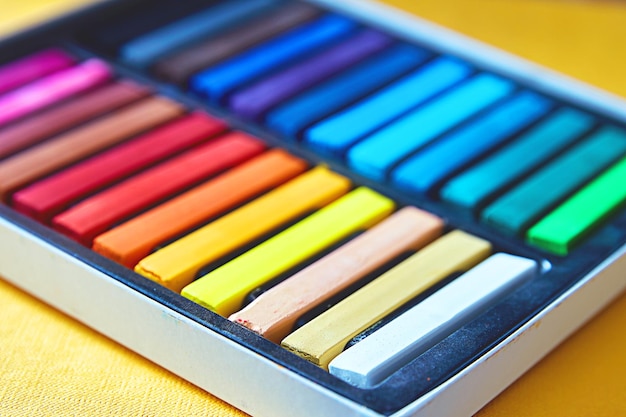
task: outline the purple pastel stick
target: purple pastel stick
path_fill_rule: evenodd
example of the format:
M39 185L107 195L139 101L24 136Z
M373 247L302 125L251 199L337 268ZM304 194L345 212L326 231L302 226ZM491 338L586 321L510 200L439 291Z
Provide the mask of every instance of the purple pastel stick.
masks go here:
M255 83L232 96L229 101L230 108L241 116L252 119L258 119L265 113L273 107L314 85L382 50L392 43L392 39L376 31L366 29L333 47L288 68L265 78Z
M35 53L0 67L0 94L4 93L47 75L69 67L75 64L75 60L65 52L59 49L53 48Z
M60 71L8 93L0 97L0 127L30 113L36 111L56 102L85 91L110 79L111 73L109 66L95 58L73 67Z

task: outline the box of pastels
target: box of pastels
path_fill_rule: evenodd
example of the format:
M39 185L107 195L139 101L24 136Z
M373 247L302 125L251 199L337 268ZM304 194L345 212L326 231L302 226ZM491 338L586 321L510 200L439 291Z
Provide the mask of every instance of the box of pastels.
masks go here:
M2 41L0 54L0 276L254 416L467 416L481 407L623 289L626 234L626 105L617 98L372 1L161 0L106 2Z

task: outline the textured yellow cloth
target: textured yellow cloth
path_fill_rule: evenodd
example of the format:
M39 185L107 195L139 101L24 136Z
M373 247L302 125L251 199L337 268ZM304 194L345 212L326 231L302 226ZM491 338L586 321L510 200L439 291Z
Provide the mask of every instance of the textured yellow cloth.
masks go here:
M64 13L90 3L88 0L0 0L0 38L18 30L28 27L57 15Z
M187 416L214 416L233 417L245 415L202 390L183 380L19 290L0 279L0 310L2 317L0 328L0 417L74 416L147 416L154 417Z
M594 0L454 0L384 0L384 2L414 13L425 18L574 77L626 97L626 50L623 43L626 38L626 2L619 0L610 1Z
M202 391L0 280L0 416L212 416L237 416L241 413ZM389 3L617 93L626 96L626 52L623 45L626 34L626 7L623 2L539 0L385 0ZM479 417L520 416L618 416L626 414L626 356L623 352L626 334L622 329L626 318L626 295L619 300L557 349L479 413ZM18 28L77 5L85 0L0 0L0 36Z

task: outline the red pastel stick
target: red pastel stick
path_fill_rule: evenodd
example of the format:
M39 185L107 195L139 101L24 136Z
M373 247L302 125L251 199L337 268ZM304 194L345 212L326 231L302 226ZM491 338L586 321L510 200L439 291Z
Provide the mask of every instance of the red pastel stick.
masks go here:
M20 190L13 195L12 204L15 209L40 221L46 222L73 203L78 200L151 165L207 140L225 130L226 124L202 113L196 113L179 119L122 144Z
M54 217L52 222L55 229L84 244L90 246L94 237L120 222L204 180L238 164L262 152L266 148L263 143L243 133L234 132L197 147L161 164L141 173L83 201L70 209Z

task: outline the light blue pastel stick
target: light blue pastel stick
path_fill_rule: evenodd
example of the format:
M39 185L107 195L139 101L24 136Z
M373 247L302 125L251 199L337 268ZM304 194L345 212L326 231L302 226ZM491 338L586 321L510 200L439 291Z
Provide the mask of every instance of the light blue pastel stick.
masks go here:
M356 22L334 15L328 15L307 24L291 30L278 37L257 46L247 51L199 73L192 78L190 84L193 91L212 100L219 100L235 88L271 70L307 54L312 51L337 41L342 37L347 35L358 26Z
M431 55L421 48L402 44L376 55L360 65L339 75L323 84L302 94L278 107L267 116L267 123L269 127L291 138L295 138L298 133L307 126L335 112L345 106L371 93L418 66Z
M352 145L360 139L409 111L433 96L467 77L473 69L465 64L451 58L441 58L413 72L368 98L311 127L304 136L306 144L321 153L341 155Z
M558 111L529 131L483 161L453 178L443 186L439 195L446 201L468 209L474 209L483 204L487 199L528 173L570 145L577 140L594 125L595 119L589 115L573 109L567 108Z
M552 106L551 101L534 93L526 91L515 96L475 121L437 140L397 167L391 174L392 180L399 187L416 192L428 192L440 181L464 165L486 152L509 139L513 135L537 120L548 112Z
M386 173L394 164L453 127L511 93L515 87L513 83L492 75L482 74L471 79L424 106L412 112L362 141L349 150L347 154L348 164L356 171L370 178L381 181L385 179Z

